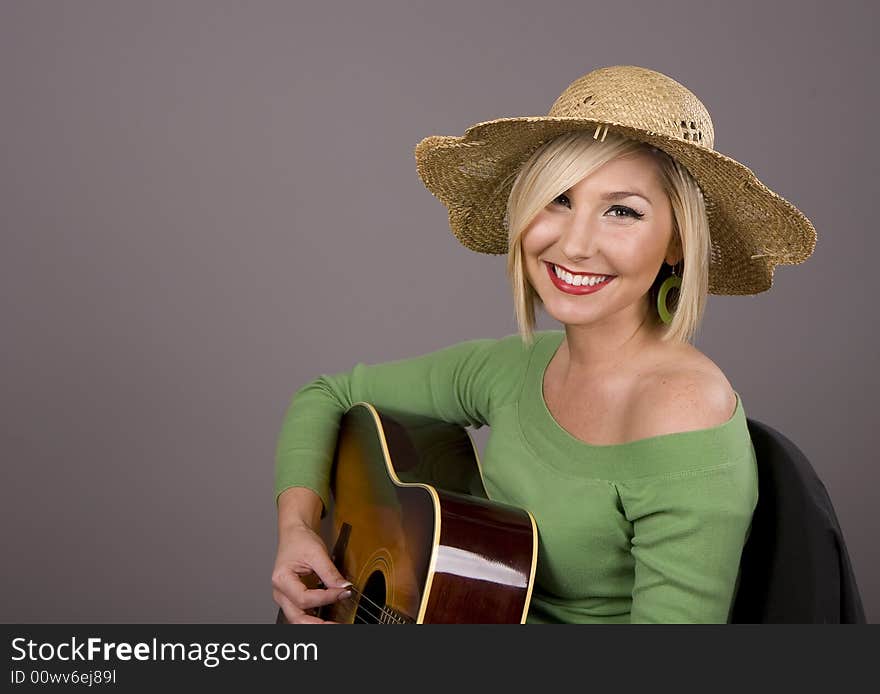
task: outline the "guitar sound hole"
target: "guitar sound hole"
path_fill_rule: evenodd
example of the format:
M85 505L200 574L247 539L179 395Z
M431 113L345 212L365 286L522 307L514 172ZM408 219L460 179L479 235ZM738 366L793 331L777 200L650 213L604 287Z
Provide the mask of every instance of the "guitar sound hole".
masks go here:
M369 577L363 589L358 605L354 620L354 624L377 624L387 622L387 618L382 617L386 601L386 589L385 576L377 570Z

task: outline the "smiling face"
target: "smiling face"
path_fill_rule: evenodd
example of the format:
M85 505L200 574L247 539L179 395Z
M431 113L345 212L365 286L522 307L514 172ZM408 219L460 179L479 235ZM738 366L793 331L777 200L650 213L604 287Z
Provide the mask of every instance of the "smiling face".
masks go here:
M526 229L522 238L523 262L530 282L550 315L565 325L599 325L607 321L641 323L648 310L648 293L663 262L676 263L681 257L680 246L673 233L673 212L668 198L661 185L656 163L649 152L638 152L609 161L552 201L536 215ZM573 274L560 279L556 276L559 271ZM590 282L602 279L591 275L610 277L590 286ZM579 272L586 275L568 284Z

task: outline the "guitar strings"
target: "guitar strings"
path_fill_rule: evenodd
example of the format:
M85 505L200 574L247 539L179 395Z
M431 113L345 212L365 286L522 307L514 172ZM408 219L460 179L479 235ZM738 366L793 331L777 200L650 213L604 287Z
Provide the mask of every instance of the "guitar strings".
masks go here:
M394 616L384 608L380 606L358 590L352 584L348 589L355 593L361 595L363 601L379 609L380 615L378 616L364 605L360 605L356 607L355 618L359 618L361 622L366 623L387 624L388 622L382 621L382 616L386 616L394 620ZM374 621L372 622L359 616L360 611L364 613ZM355 596L353 595L345 600L350 600Z
M381 614L377 617L368 607L362 604L355 606L355 614L354 612L355 619L367 624L371 623L380 624L384 623ZM360 615L363 613L370 617L370 620L366 619ZM373 604L368 598L363 599ZM380 608L380 613L382 612L382 608ZM349 598L350 601L353 598Z
M347 588L353 593L352 598L356 595L360 596L362 602L366 602L370 605L378 609L380 614L376 623L383 624L390 623L381 621L382 616L387 617L393 624L403 624L405 622L392 612L371 600L368 596L358 589L353 584ZM374 619L377 619L376 615L365 608L364 612Z
M405 621L386 608L378 604L372 600L352 583L346 588L352 592L352 596L346 600L350 600L357 595L362 599L360 604L366 603L379 610L379 617L365 606L362 611L376 621L373 623L382 624L404 624ZM391 621L382 621L383 616ZM360 618L365 623L371 623L362 618ZM354 617L358 617L357 610Z
M375 614L365 607L358 606L355 610L354 619L362 623L369 624L388 624L389 622L382 621L381 616L377 618ZM364 613L371 618L366 620L360 613Z
M352 596L346 600L350 600L356 595L361 598L361 603L365 602L379 611L379 617L374 613L365 607L362 610L378 624L404 624L407 622L383 606L378 604L372 600L355 586L353 582L346 588L352 592ZM382 621L383 616L391 621ZM360 619L365 623L371 623L364 619ZM356 610L355 617L359 616ZM323 587L323 583L318 584Z

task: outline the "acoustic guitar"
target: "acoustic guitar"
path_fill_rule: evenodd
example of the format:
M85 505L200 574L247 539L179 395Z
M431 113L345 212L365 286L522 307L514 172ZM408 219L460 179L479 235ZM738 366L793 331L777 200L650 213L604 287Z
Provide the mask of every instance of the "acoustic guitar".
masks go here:
M321 619L353 624L470 623L525 623L532 591L537 555L537 532L534 519L528 511L488 499L482 482L477 451L469 432L457 425L403 413L378 410L366 401L354 404L341 419L331 475L331 503L322 521L321 535L339 572L353 584L351 598L318 608ZM289 623L280 608L275 623Z

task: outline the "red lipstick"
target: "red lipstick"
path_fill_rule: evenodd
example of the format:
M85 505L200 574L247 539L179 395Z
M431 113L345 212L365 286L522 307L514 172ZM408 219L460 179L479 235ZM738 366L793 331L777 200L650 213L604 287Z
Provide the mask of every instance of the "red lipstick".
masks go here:
M592 286L588 285L584 286L575 286L568 284L557 276L553 264L544 261L551 280L558 289L568 294L577 295L582 295L594 293L600 290L610 283L614 278L614 276L606 276L605 280Z

